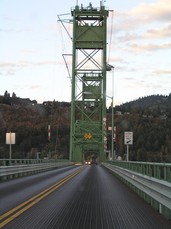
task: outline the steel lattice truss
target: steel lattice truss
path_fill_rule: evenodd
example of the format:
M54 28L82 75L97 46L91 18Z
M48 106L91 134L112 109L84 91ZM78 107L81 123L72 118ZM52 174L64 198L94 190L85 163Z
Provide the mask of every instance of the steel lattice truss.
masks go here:
M91 4L85 8L77 6L72 10L73 22L73 44L72 77L72 90L71 113L71 123L70 146L70 155L72 160L77 161L82 161L86 152L97 152L99 160L103 160L106 144L105 140L106 124L106 24L108 13L104 6L100 6L100 8L93 8Z

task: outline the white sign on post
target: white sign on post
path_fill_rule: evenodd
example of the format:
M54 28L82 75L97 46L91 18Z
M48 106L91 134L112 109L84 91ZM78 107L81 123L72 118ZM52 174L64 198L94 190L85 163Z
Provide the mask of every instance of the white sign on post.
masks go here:
M10 133L6 133L6 144L15 144L15 133L11 133L10 131Z
M129 145L133 144L133 132L124 132L124 144L128 145L129 143Z
M133 132L124 132L124 144L128 145L127 146L127 155L126 153L127 157L127 161L129 161L129 145L133 144Z
M9 144L10 146L9 158L11 161L12 157L12 144L15 144L15 133L13 133L9 132L11 133L6 133L6 144Z

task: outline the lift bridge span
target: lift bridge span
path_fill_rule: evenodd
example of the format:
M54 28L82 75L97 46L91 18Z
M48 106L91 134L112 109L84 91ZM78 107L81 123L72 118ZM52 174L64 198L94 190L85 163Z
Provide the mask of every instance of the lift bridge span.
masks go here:
M106 36L108 11L101 1L100 8L94 8L91 3L86 7L76 5L74 9L71 11L73 19L73 35L72 42L73 46L72 61L72 99L71 104L70 149L70 159L73 161L82 162L86 156L92 156L103 162L105 158L105 152L107 148L106 127L106 73L107 69L106 50Z

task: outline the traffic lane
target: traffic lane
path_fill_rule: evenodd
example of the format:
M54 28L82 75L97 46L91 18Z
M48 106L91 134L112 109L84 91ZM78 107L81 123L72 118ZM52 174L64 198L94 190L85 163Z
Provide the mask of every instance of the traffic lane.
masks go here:
M74 171L80 167L77 166L67 166L69 167L60 168L28 176L19 178L13 180L5 181L0 183L0 215L1 215L6 212L25 201L43 190L52 185Z
M0 217L1 221L0 222L0 228L23 228L42 228L42 223L45 228L52 228L48 226L48 222L51 221L51 217L53 217L53 213L52 215L53 210L52 205L55 209L56 212L58 205L56 207L56 203L55 199L51 198L49 200L50 194L49 196L36 204L36 201L31 202L34 204L33 207L27 209L27 211L23 211L23 214L19 214L22 209L18 205L15 210L14 208L12 214L8 212ZM64 195L64 199L68 199L66 197L70 195L64 194L65 189L61 189L66 185L60 186L59 191L62 192L57 195L58 203L59 204L64 201L60 198ZM68 176L72 176L74 174L79 173L82 169L86 168L85 166L81 166L81 167L71 174ZM24 207L28 207L27 206L24 202ZM46 219L48 220L47 225L45 225L46 223ZM8 215L8 217L5 216ZM15 216L19 215L18 216L18 217ZM62 179L63 180L66 178Z
M43 199L49 195L57 189L63 185L69 180L71 179L82 171L83 168L84 170L84 167L83 167L66 176L62 179L54 184L50 187L44 190L26 201L12 209L4 214L0 216L0 228L1 228L8 224L26 211L32 207L36 204L38 203Z
M90 167L90 172L83 182L83 179L75 191L74 196L68 204L67 211L63 211L63 214L59 217L55 218L57 219L56 224L51 228L57 228L61 229L64 228L99 229L121 229L125 228L130 229L134 228L137 229L159 229L163 228L167 229L171 228L170 222L160 215L155 211L131 190L111 174L104 168L95 165Z
M22 228L43 229L47 228L62 229L66 228L73 229L134 229L159 229L163 228L167 229L171 228L170 222L165 219L155 211L131 190L111 174L103 167L94 165L90 166L87 166L86 169L52 193L46 198L35 205L26 212L25 212L3 228L9 228L18 229Z

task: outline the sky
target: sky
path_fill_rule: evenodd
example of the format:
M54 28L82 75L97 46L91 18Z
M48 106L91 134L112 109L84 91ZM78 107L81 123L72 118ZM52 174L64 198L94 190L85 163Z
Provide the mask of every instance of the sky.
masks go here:
M39 103L46 101L71 101L71 81L62 55L65 54L69 70L71 69L71 63L72 43L70 38L59 20L58 15L63 19L72 19L71 14L71 9L77 5L87 7L91 1L93 7L100 7L100 0L42 0L0 0L0 95L4 95L6 89L11 96L13 92L20 98L28 98L35 100ZM114 105L117 105L151 95L169 95L171 92L171 0L125 0L120 1L116 0L105 0L103 4L110 10L107 25L107 62L114 67L114 71L107 73L107 95L114 98ZM66 28L72 38L72 24L67 23Z

